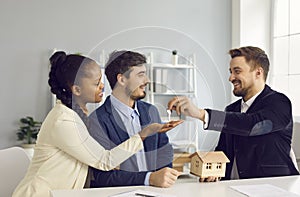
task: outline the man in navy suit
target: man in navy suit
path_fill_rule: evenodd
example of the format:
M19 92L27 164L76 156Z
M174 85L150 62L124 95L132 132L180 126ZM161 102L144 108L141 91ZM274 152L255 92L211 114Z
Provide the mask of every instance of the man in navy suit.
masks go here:
M105 149L110 149L125 141L132 135L139 131L145 126L151 123L162 123L156 107L140 100L146 96L145 89L150 79L147 77L145 64L146 60L145 56L135 52L129 51L116 51L111 54L105 68L105 73L112 89L112 94L108 97L103 105L90 115L90 133ZM123 186L136 185L150 185L160 187L170 187L175 181L180 173L172 168L173 150L166 133L158 133L145 139L143 143L144 149L133 156L121 164L119 168L108 172L92 169L94 178L91 182L91 187ZM95 129L99 124L102 129Z
M251 178L276 176L295 175L299 174L290 156L293 127L292 110L291 103L288 97L281 93L275 91L265 84L269 69L269 61L267 56L264 51L259 48L250 46L230 50L229 53L232 57L229 70L230 74L229 81L234 85L233 94L242 98L226 107L226 112L209 109L199 109L192 104L186 97L172 98L168 104L169 109L176 109L177 113L182 113L204 121L204 129L221 131L220 138L216 150L223 151L228 157L230 161L226 168L226 174L225 179ZM204 180L199 181L215 181L217 177L210 177Z

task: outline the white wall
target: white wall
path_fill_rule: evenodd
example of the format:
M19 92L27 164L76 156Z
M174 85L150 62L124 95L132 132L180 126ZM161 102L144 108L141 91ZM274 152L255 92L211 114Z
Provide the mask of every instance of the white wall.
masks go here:
M79 52L90 55L97 59L101 50L109 51L113 49L128 48L137 49L152 45L169 50L176 48L180 49L179 52L188 53L188 49L196 52L200 88L198 102L201 107L214 107L222 110L230 99L228 77L228 57L227 52L231 46L231 0L191 0L187 1L175 0L154 0L150 1L132 0L119 1L115 0L108 1L100 0L81 1L77 0L51 1L29 0L25 1L11 0L2 0L0 8L0 49L1 65L0 78L1 86L0 123L1 127L0 134L0 148L8 147L16 144L16 130L18 126L18 120L22 117L28 115L33 116L38 120L43 120L50 109L51 99L47 83L48 75L48 60L53 48L62 49L72 52ZM211 142L207 140L202 142L204 147ZM205 139L215 139L215 134L210 137Z
M232 0L232 24L233 22L232 31L232 47L249 46L256 46L262 48L268 54L270 54L271 44L270 46L271 37L270 39L271 31L271 0Z
M299 161L300 157L300 141L299 143L300 135L300 117L298 116L296 117L294 117L294 124L293 141L292 146L294 150L296 157Z
M272 5L271 0L232 0L232 48L237 48L243 46L254 46L259 47L265 51L268 54L270 61L272 60L271 55L271 37L270 39L272 26L271 23L271 11ZM232 94L231 97L231 102L239 99Z

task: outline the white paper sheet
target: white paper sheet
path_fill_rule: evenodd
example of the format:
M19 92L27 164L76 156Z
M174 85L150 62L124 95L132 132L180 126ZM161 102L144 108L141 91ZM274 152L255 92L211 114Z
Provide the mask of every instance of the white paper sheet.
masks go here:
M257 185L247 185L229 186L233 189L237 191L250 197L292 197L299 197L299 195L292 193L278 187L268 184L261 184Z
M116 194L109 197L175 197L177 196L171 195L163 194L155 192L144 190L133 190L135 191L130 191Z

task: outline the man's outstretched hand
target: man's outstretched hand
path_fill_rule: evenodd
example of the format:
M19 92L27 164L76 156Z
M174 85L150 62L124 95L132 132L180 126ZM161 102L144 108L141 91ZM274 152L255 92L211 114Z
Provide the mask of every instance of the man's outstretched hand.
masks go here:
M148 136L152 135L156 133L164 133L174 128L183 122L185 122L182 120L178 120L174 121L171 121L163 124L155 123L149 125L140 131L139 134L143 140Z
M162 125L164 126L157 132L162 133L163 133L168 131L174 128L180 124L184 122L184 120L173 120L175 121L170 121Z

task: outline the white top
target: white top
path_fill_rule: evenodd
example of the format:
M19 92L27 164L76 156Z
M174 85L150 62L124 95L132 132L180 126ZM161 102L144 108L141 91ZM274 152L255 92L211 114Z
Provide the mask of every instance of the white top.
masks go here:
M138 151L143 148L143 143L138 133L118 146L110 150L106 150L91 137L85 125L76 112L60 103L57 103L55 107L50 111L43 123L36 144L33 158L26 175L14 192L13 197L21 196L26 197L41 196L45 197L50 196L50 190L59 189L82 189L85 183L89 166L102 170L111 170Z

